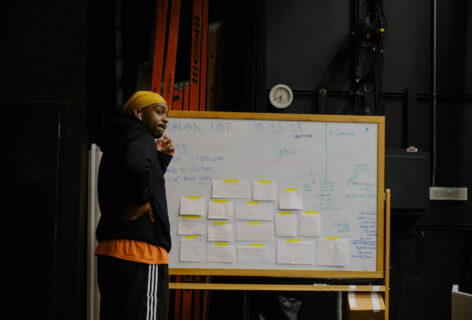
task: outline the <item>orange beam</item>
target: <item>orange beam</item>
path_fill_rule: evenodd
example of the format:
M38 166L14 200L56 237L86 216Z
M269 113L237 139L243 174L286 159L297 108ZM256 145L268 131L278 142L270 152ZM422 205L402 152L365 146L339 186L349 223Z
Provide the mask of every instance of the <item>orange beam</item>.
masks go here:
M182 320L191 320L192 310L192 290L184 289L182 295L182 311L181 316L182 314ZM192 281L193 276L184 276L184 281Z
M155 38L154 47L153 65L151 85L151 91L158 93L161 93L161 87L163 71L163 65L165 46L165 42L167 23L168 4L168 0L159 0L158 7L157 22Z
M172 109L172 101L174 89L174 84L175 70L177 50L179 27L181 0L172 0L171 7L170 27L169 28L168 41L165 67L164 86L163 94L166 101L170 109Z
M175 290L175 296L174 315L174 320L180 320L181 312L181 294L182 290ZM181 282L181 278L184 276L176 276L176 283Z
M182 110L189 110L190 91L190 86L188 85L187 84L184 88L183 95L182 106Z
M193 320L200 320L201 316L201 312L200 308L201 304L201 291L199 290L194 290L194 297L193 302L194 312L194 316ZM196 282L200 282L200 276L195 276L194 278Z
M201 45L201 39L202 17L202 0L194 0L193 3L192 33L192 44L191 59L190 82L190 99L189 103L190 110L194 111L198 110L199 102L199 94L200 90L199 85L200 79Z
M207 53L208 31L208 0L203 0L202 19L202 30L201 35L202 33L201 56L201 63L200 67L201 71L200 78L200 86L199 107L199 111L206 111L206 86L207 78L206 80L207 70Z
M173 110L182 110L182 98L183 94L182 90L174 89L173 97L173 101L172 106L173 104Z
M168 297L167 301L166 310L165 319L169 319L169 308L170 300ZM169 274L168 279L168 283L171 283L171 277Z

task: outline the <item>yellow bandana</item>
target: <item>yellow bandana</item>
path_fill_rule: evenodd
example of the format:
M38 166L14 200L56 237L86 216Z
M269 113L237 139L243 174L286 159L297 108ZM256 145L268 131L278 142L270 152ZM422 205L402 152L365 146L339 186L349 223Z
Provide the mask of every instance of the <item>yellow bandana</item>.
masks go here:
M132 95L125 104L123 108L123 111L126 116L132 115L134 109L140 109L148 106L153 104L162 103L166 104L166 102L162 96L156 93L149 91L138 91Z

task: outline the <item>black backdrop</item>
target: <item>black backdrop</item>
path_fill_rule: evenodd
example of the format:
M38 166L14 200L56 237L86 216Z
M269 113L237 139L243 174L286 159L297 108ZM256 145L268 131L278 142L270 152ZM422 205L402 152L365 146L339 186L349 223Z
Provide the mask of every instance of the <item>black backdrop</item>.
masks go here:
M3 79L0 89L0 101L64 102L62 155L58 181L61 191L57 206L53 296L52 319L83 319L85 315L85 295L87 179L87 150L91 142L96 142L105 122L116 114L117 106L135 90L139 66L148 60L151 47L154 0L59 1L32 1L12 2L2 5L1 33L4 44L0 53ZM220 109L230 111L280 112L268 105L267 93L274 83L288 83L296 93L293 104L282 112L311 113L318 111L317 87L323 83L331 94L328 99L328 113L352 112L352 98L348 95L352 82L352 47L347 36L353 24L353 2L346 0L322 1L227 1L210 1L210 21L225 20L226 26L223 71L223 102ZM453 283L459 283L462 289L472 291L471 249L472 217L470 201L463 203L436 202L421 216L394 216L392 223L392 296L391 315L393 319L445 319L450 315L450 291ZM383 80L384 98L382 102L386 117L386 148L398 149L411 144L424 151L433 152L432 75L432 0L385 0L383 8L388 21L386 29ZM472 154L468 145L472 135L472 4L467 0L437 0L437 154L436 185L470 187ZM234 302L234 319L242 318L239 306L246 298L240 293L230 292L217 295L212 301L212 317L218 318L226 308L222 303L229 300ZM179 44L178 80L185 80L186 46ZM267 313L275 297L251 295L250 301L259 301ZM417 97L414 109L406 111L406 88ZM13 132L1 137L24 145L27 139ZM298 294L305 308L316 305L312 296ZM334 304L335 297L317 296L328 305ZM3 113L10 122L22 121L9 114ZM183 0L183 8L189 8L189 0ZM43 293L52 292L46 284Z

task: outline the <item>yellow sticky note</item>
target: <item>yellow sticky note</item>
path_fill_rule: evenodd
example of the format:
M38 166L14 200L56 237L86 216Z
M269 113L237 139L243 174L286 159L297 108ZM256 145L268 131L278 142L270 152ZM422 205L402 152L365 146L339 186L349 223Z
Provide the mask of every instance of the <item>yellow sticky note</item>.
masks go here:
M297 190L297 188L288 188L284 189L284 192L296 192Z
M279 212L278 215L290 215L293 213L290 211L286 211L288 212Z
M201 217L199 216L183 216L183 219L198 220L200 220Z
M257 201L246 201L246 204L251 205L257 205L260 203Z
M250 247L264 247L264 243L252 243L251 242Z
M339 237L327 237L324 239L329 240L339 240Z
M257 183L264 184L269 184L273 182L270 180L257 180Z
M251 221L253 222L248 222L248 225L259 225L263 222L259 222Z
M202 196L188 196L185 198L193 200L202 199Z
M228 246L228 243L226 242L218 242L213 244L215 245L213 246Z
M184 237L187 239L197 239L197 235L188 235Z
M227 203L230 201L228 200L213 200L214 203Z
M318 211L306 211L303 213L308 214L318 214Z
M226 183L237 183L240 181L237 179L224 179L223 181Z
M227 225L227 222L223 222L219 221L220 222L213 222L213 225L221 225L219 226L223 225Z
M300 242L300 239L287 239L286 242L289 243L296 243Z

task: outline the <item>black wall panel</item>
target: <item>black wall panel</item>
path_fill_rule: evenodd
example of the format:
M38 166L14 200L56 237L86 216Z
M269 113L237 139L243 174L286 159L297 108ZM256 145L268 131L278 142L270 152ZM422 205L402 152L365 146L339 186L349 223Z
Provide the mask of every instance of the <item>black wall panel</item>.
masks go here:
M383 1L384 5L384 11L387 18L387 24L384 44L385 48L384 61L384 91L394 91L403 90L407 86L411 86L416 87L417 91L429 91L432 84L431 80L432 72L431 67L432 59L431 48L432 44L431 29L432 20L431 15L431 0L418 0L414 1L402 0L397 1Z
M53 280L50 284L55 286L53 291L46 285L40 294L36 285L51 278L38 279L38 283L30 282L23 288L22 308L29 308L25 301L32 298L41 301L53 301L52 305L44 306L48 313L38 311L35 316L46 319L82 319L85 314L85 268L86 260L85 249L87 194L87 157L88 141L93 121L86 121L85 117L88 111L86 102L87 96L87 0L65 1L27 1L2 3L0 30L3 45L0 51L0 61L3 79L0 89L0 101L11 103L10 111L4 114L4 120L11 123L33 121L34 125L27 134L19 134L13 131L2 139L8 139L23 147L24 153L34 157L36 148L54 141L35 141L35 139L46 139L45 134L50 131L48 120L31 112L22 120L23 109L15 113L15 108L24 109L18 102L38 103L43 105L59 103L64 106L61 121L62 152L60 157L57 181L61 186L56 219L54 227L55 253ZM41 192L51 191L49 185L44 181L35 186L31 186L26 182L32 178L26 175L21 178L25 181L23 199L31 207L35 206L35 200ZM49 221L51 212L38 208L37 216L28 222L26 218L23 223L33 223L27 228L33 228L36 220ZM39 241L28 229L24 229L22 243ZM10 318L23 319L21 308L10 310ZM17 271L23 270L20 264L29 263L28 259L15 259ZM45 246L43 250L45 261L49 261L49 249ZM38 254L36 245L31 245L32 258ZM47 234L50 230L39 224L35 225ZM29 264L28 272L34 272L34 264ZM58 134L58 128L54 126L52 133ZM35 313L33 308L25 312ZM44 296L37 298L35 292Z
M0 109L3 115L0 128L0 135L2 139L4 162L1 171L1 188L4 229L2 233L6 245L4 255L7 275L2 285L7 293L5 303L13 310L21 310L20 314L14 312L10 319L31 318L50 319L54 317L55 294L57 287L55 276L57 245L55 229L59 212L58 208L60 187L58 183L60 168L59 160L62 151L58 129L64 107L60 104L15 103L0 103ZM16 118L20 121L10 121ZM24 305L27 299L28 307ZM10 139L13 135L17 139Z
M452 92L457 93L472 92L472 77L471 73L472 67L472 45L471 41L472 35L472 3L467 0L460 0L450 1L440 0L437 5L438 21L437 37L438 63L438 90L442 92Z
M273 85L280 83L286 84L294 90L303 90L304 94L295 93L295 97L292 105L282 112L295 113L317 113L317 87L322 86L332 90L350 90L352 79L351 73L352 65L352 45L349 34L352 24L352 7L348 1L338 0L324 2L316 1L298 1L289 3L285 1L266 1L266 27L265 60L266 74L265 78L266 98ZM268 112L279 112L265 99L264 110ZM344 103L340 104L332 101L328 104L335 110L344 109Z
M405 132L405 127L404 120L406 117L406 113L404 103L401 99L395 99L397 100L385 101L385 107L384 105L386 119L385 132L385 147L393 149L400 148L404 148Z
M433 0L401 1L382 1L387 22L384 44L383 95L382 103L386 118L386 147L394 149L412 145L431 154L430 169L438 186L470 187L472 180L469 169L472 153L468 144L472 137L471 127L472 27L471 2L464 0L437 0L437 108L433 106ZM353 4L347 1L337 1L328 3L296 1L289 5L282 1L269 1L267 5L266 75L266 91L277 82L289 84L295 91L294 103L282 112L309 112L311 105L317 106L317 94L314 90L320 83L325 84L331 94L327 99L330 113L349 113L349 106L341 106L342 100L335 98L336 92L349 93L352 83L352 46L347 39L353 20ZM450 316L450 292L452 283L459 283L464 289L472 286L470 252L464 244L469 239L472 220L470 201L464 202L430 202L430 208L422 216L402 217L394 216L392 228L392 302L391 315L393 319L444 319ZM280 50L280 39L288 39L289 49ZM266 111L274 113L274 108L266 103ZM436 111L436 133L433 123ZM433 173L433 162L437 168Z
M439 185L460 186L465 186L472 181L472 175L469 169L472 162L472 153L470 149L470 137L472 137L472 101L467 102L449 101L439 101L438 106L437 141L437 182Z
M282 1L266 1L266 63L267 69L266 88L270 88L277 83L286 83L294 89L314 89L322 79L327 67L340 48L345 51L341 53L347 57L332 71L344 76L348 70L344 67L349 64L349 48L346 44L351 27L352 20L350 15L351 9L348 1L341 0L329 1L313 1L305 0L292 2ZM344 89L337 85L336 89ZM330 74L330 78L337 75Z
M63 186L58 205L57 228L56 293L54 316L58 319L82 319L85 311L85 247L87 195L86 191L87 151L90 142L96 142L103 124L116 113L117 90L121 88L124 99L134 90L140 66L150 57L154 0L89 1L83 0L63 1L43 1L9 2L3 6L0 22L3 47L0 53L3 79L0 94L1 101L65 101L62 135L64 144L59 178ZM343 0L327 1L296 0L217 1L210 0L211 20L225 20L224 104L220 107L226 111L249 111L303 113L318 113L318 86L325 86L328 90L328 113L352 113L353 46L349 36L354 20L354 1ZM411 144L432 154L431 164L436 163L435 179L438 186L471 187L472 139L472 3L468 0L437 0L437 127L435 139L433 135L433 91L432 15L434 0L383 0L387 24L384 43L383 98L381 103L386 113L386 148L403 148ZM470 229L472 222L472 208L469 202L432 202L426 215L419 217L394 217L392 228L392 319L444 319L449 317L451 283L457 282L464 288L471 288ZM295 92L295 99L290 108L280 111L270 106L266 98L269 90L276 83L287 83ZM122 78L117 79L116 59L123 61ZM256 94L262 96L261 103L249 103ZM122 22L116 26L117 3ZM188 45L179 45L180 50L189 50ZM251 70L263 70L262 74L253 74ZM181 24L182 28L190 27L189 22ZM179 78L186 75L179 69ZM188 9L190 1L183 1Z

